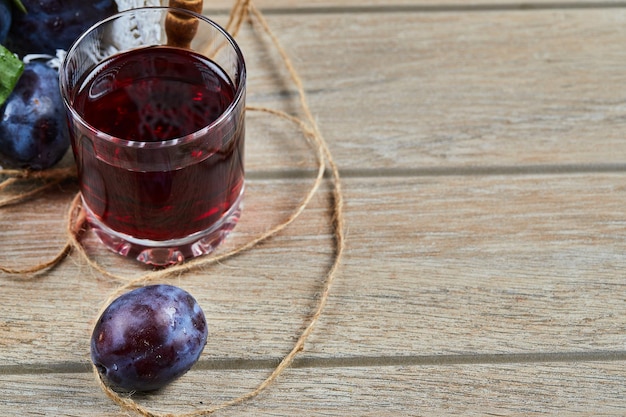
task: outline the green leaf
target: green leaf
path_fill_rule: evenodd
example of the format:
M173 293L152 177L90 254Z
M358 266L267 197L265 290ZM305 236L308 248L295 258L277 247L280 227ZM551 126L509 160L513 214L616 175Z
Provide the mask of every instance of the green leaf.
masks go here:
M12 92L24 69L24 65L23 62L7 49L4 46L0 45L0 104L1 106Z
M13 2L14 6L18 8L21 12L26 13L27 13L27 10L23 4L21 0L13 0Z

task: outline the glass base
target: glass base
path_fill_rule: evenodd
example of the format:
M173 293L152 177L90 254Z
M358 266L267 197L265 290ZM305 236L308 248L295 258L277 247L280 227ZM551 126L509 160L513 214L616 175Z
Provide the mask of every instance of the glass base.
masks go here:
M132 257L143 263L158 266L166 266L180 263L185 260L213 252L235 227L241 215L243 191L230 209L222 218L209 229L196 233L181 239L175 239L164 241L156 241L145 239L138 239L131 236L116 232L105 225L94 215L83 200L83 206L86 212L88 221L94 232L106 247L118 254L128 257Z

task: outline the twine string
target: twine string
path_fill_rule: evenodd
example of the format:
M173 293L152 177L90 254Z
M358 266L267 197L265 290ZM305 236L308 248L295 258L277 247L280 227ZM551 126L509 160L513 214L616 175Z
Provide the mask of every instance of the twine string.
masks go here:
M330 172L332 186L332 226L335 248L333 261L325 276L315 309L306 326L291 349L269 375L253 389L242 395L207 409L184 414L157 413L138 403L130 396L123 396L109 387L93 365L93 372L103 392L115 403L127 410L146 417L198 417L212 414L220 410L240 404L257 396L271 385L292 363L298 353L304 349L305 343L319 320L325 307L345 249L345 240L343 206L343 196L338 168L308 104L303 84L287 53L270 28L263 15L250 0L237 0L230 14L226 29L235 37L247 17L250 22L256 21L277 50L297 90L300 105L304 114L304 120L270 108L247 106L245 111L258 111L290 121L297 126L316 153L317 173L314 182L300 203L288 218L258 236L227 252L207 257L198 258L160 270L150 272L132 280L112 273L91 258L80 241L81 231L85 229L86 220L79 192L73 199L70 205L66 229L67 242L52 259L39 265L19 270L0 266L0 271L11 274L24 275L35 273L57 265L74 250L95 270L111 279L122 283L109 296L103 304L101 311L115 298L131 288L145 285L174 275L178 275L219 262L248 250L281 231L296 220L309 204L321 185L327 168ZM75 175L75 171L65 169L43 171L35 173L5 170L0 172L9 178L0 183L0 192L22 180L41 180L45 183L34 190L0 201L0 207L21 202Z
M0 208L21 203L41 193L58 185L67 180L76 176L76 171L74 167L57 168L40 171L8 169L0 170L0 175L6 178L0 182L0 192L7 190L12 186L20 184L34 180L43 184L27 191L23 191L11 196L0 199ZM4 269L0 265L0 270Z
M303 199L291 213L288 218L254 238L224 253L195 258L184 263L173 265L164 269L149 272L135 279L131 279L112 273L100 265L88 255L80 241L74 233L72 225L76 220L76 213L80 213L80 199L75 199L70 208L69 223L67 229L69 233L68 239L72 241L76 250L92 268L113 280L125 283L109 297L110 301L129 289L146 285L172 276L176 276L214 264L248 250L280 232L296 220L307 207L322 183L325 171L324 156L322 149L317 145L317 141L312 132L301 120L278 110L252 106L247 106L245 110L264 112L292 122L300 128L304 136L311 144L315 145L317 164L317 174L313 183Z

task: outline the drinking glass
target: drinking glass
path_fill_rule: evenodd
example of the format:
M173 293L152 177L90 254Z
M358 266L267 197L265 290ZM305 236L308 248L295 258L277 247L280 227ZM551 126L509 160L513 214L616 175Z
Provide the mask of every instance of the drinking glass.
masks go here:
M186 10L164 7L148 7L124 11L100 22L89 29L69 49L60 69L60 86L68 116L73 154L76 162L83 206L88 222L102 242L115 252L152 265L168 265L214 251L239 220L244 189L244 153L246 69L242 52L232 37L220 26L204 16Z

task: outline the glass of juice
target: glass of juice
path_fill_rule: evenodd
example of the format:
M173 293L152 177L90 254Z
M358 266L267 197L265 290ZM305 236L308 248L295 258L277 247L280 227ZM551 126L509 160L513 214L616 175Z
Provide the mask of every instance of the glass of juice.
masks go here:
M60 87L67 111L73 152L77 167L83 205L89 223L102 242L115 252L151 265L169 265L213 251L233 228L239 219L244 188L244 153L246 68L241 50L229 34L217 24L207 18L189 11L165 7L151 7L127 10L96 24L78 39L68 51L60 70Z

